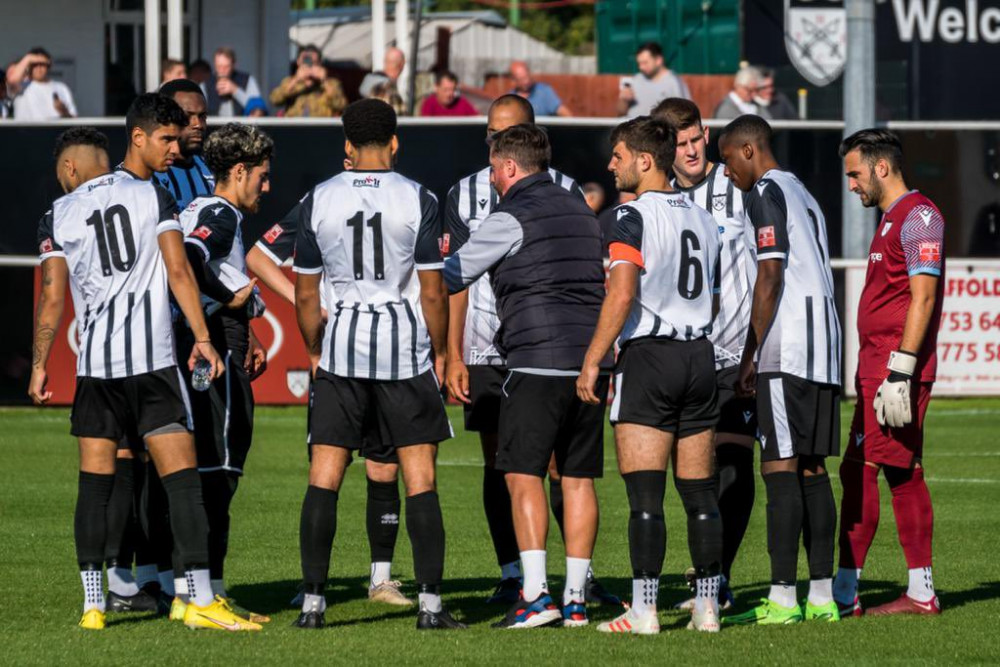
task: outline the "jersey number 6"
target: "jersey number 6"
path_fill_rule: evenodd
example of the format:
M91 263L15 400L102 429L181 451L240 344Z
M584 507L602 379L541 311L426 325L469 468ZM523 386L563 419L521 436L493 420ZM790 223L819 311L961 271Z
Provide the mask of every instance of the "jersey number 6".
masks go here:
M697 235L690 230L683 230L680 237L681 247L680 274L678 280L678 291L683 298L689 300L696 300L701 294L704 287L702 264L698 258L692 254L701 250Z

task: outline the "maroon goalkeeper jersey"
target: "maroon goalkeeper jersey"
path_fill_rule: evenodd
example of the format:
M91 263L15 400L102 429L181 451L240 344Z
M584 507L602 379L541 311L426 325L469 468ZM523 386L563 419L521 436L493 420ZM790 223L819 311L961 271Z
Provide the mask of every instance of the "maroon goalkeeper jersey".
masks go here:
M890 352L899 349L911 297L909 278L917 273L938 276L935 307L922 347L918 352L914 378L922 382L935 381L937 364L936 345L942 309L945 267L944 220L939 210L928 198L916 191L910 191L895 201L884 213L871 244L865 284L859 303L858 328L860 344L858 378L883 380L887 373L886 366Z

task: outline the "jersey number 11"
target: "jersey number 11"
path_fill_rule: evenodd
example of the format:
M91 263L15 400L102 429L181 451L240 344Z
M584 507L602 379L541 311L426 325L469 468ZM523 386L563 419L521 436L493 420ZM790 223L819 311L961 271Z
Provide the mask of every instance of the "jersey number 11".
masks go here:
M364 280L364 212L360 211L347 221L347 225L353 228L353 269L355 280ZM374 266L373 271L375 280L383 280L385 275L381 216L380 212L374 214L367 222L367 226L372 228Z

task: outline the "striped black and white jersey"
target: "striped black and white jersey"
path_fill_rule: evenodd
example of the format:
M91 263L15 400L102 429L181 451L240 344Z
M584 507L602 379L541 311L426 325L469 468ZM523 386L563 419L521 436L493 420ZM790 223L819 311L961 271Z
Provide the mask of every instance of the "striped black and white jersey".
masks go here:
M724 174L724 167L715 163L702 181L691 188L680 187L675 180L674 187L688 196L696 205L709 212L716 221L721 243L719 267L719 309L709 338L715 346L716 370L739 365L750 324L752 296L757 270L753 228L744 212L743 195Z
M490 168L488 167L462 179L451 188L448 194L445 209L445 253L452 254L463 246L470 236L499 203L499 197L490 182ZM464 329L463 346L464 362L469 365L504 365L505 361L497 351L494 342L500 323L488 274L484 275L469 287L468 307ZM555 183L583 198L583 191L573 179L551 168L549 172Z
M338 376L379 380L401 380L416 376L431 369L431 345L420 303L420 289L417 271L442 270L443 264L437 198L424 187L393 171L345 171L316 186L301 202L295 248L294 269L300 273L324 273L324 283L333 295L319 367Z
M171 193L182 210L195 199L202 196L212 196L216 180L200 155L194 155L186 166L176 162L164 172L158 172L154 174L154 179Z
M783 285L775 316L758 348L758 373L785 373L823 384L839 384L841 380L841 331L836 309L825 219L819 205L801 182L789 172L771 168L745 196L746 212L755 230L758 261L781 260L783 268Z
M720 249L718 226L711 215L691 202L684 193L647 191L630 203L617 206L615 225L611 235L610 252L611 268L622 262L634 263L640 270L638 287L631 309L619 338L619 345L640 337L658 337L683 340L694 340L707 337L713 330L713 298L718 289L716 282Z
M185 235L185 243L192 244L201 250L207 264L225 287L234 292L249 284L247 273L241 227L243 218L242 213L224 198L215 195L206 197L199 197L192 201L180 214L180 222Z
M88 181L72 192L56 200L39 224L39 250L42 261L52 257L64 257L69 267L70 286L76 315L79 344L77 376L105 379L131 377L176 365L166 269L158 243L158 235L172 231L181 232L176 203L168 192L148 181L138 181L118 171Z
M294 256L295 240L297 233L301 203L297 203L285 216L272 226L256 241L255 246L259 249L278 266L282 266L285 262ZM329 305L331 301L335 302L331 286L328 285L326 289L320 291L321 307L329 311Z

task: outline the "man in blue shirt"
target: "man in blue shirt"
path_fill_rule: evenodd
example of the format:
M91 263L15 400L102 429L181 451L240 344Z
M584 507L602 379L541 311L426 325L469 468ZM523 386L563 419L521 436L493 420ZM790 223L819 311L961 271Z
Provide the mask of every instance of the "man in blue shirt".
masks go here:
M572 112L564 105L558 95L551 86L543 82L535 82L527 65L522 61L514 61L510 67L510 76L515 86L511 93L516 94L526 99L531 103L536 116L573 116Z

